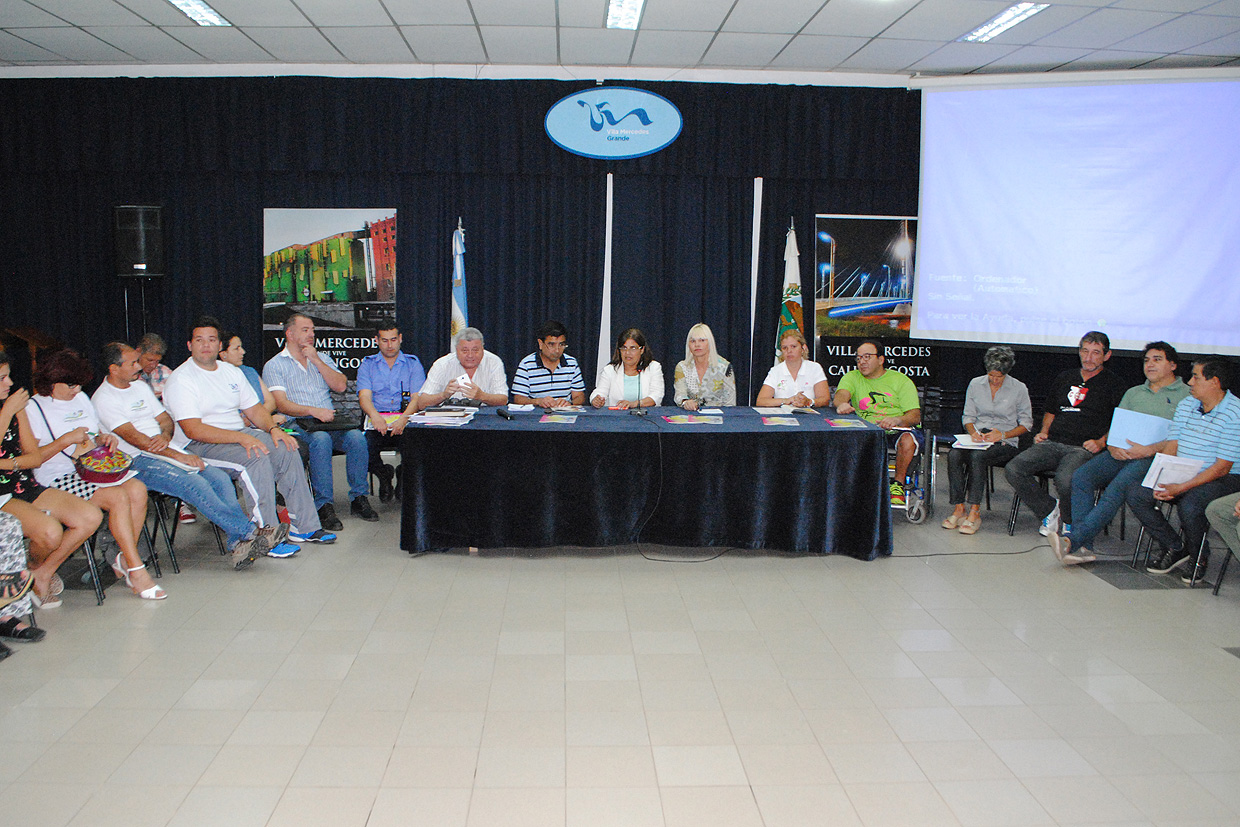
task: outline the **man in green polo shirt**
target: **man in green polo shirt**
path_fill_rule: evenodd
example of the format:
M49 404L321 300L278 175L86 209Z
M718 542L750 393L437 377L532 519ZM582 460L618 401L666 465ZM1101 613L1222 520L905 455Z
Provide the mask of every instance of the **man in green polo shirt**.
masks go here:
M1123 506L1125 493L1132 482L1143 478L1150 465L1157 446L1131 445L1124 447L1110 445L1073 472L1071 483L1071 509L1073 524L1062 526L1050 536L1052 548L1061 562L1070 565L1093 561L1092 542ZM1162 341L1147 343L1143 351L1143 370L1147 381L1126 390L1119 404L1119 408L1152 415L1171 420L1180 401L1190 394L1190 389L1177 375L1178 353L1172 345ZM1101 489L1102 493L1095 506L1096 492Z
M920 447L920 431L900 430L914 428L921 423L920 402L915 384L902 372L885 369L885 348L877 340L865 340L856 347L857 369L851 370L841 379L833 403L840 414L854 414L889 431L896 445L895 480L890 484L891 505L899 507L905 506L904 485L908 468Z

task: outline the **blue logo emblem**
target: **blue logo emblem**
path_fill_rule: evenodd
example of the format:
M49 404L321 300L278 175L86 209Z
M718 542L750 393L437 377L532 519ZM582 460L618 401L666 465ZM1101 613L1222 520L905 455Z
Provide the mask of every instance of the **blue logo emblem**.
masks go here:
M553 142L569 152L586 157L602 159L630 159L652 154L671 144L679 135L683 126L683 119L677 107L664 97L644 90L624 87L596 87L564 97L548 110L545 120L545 129Z

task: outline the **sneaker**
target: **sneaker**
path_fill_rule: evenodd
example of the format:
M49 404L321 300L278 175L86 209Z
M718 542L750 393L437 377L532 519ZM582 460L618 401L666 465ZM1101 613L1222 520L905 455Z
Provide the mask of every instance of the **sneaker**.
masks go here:
M378 514L374 510L365 495L357 496L352 502L350 509L351 514L364 520L370 522L374 522L380 519Z
M1207 566L1205 561L1199 564L1190 563L1186 565L1186 569L1181 578L1182 582L1190 587L1197 583L1202 583L1207 571Z
M178 514L178 521L182 524L191 524L196 522L196 516L189 506L183 503L180 506Z
M285 522L281 522L274 526L262 527L259 531L266 539L266 548L272 549L287 541L289 533L289 524Z
M329 533L324 527L311 533L302 533L295 531L290 531L288 537L293 541L299 543L309 543L332 544L336 541L337 537L334 533Z
M395 490L393 484L393 479L394 473L392 467L382 463L382 470L378 470L377 474L379 481L379 498L382 503L391 502L395 496Z
M300 546L288 542L284 542L274 547L267 551L267 556L275 558L285 558L290 557L296 554L300 551Z
M1167 574L1183 566L1189 562L1190 556L1182 547L1177 549L1164 549L1160 555L1147 566L1147 572L1155 574Z
M890 502L891 506L904 507L906 503L904 488L900 483L890 483Z
M1059 528L1059 520L1060 512L1058 500L1051 512L1043 520L1039 531L1040 535L1045 537L1054 532L1057 532Z
M238 542L232 552L232 560L235 570L240 571L250 567L258 558L266 555L269 550L267 536L260 532L256 532L249 538Z
M318 509L319 520L323 528L332 531L338 531L343 528L343 524L336 515L333 504L329 502Z

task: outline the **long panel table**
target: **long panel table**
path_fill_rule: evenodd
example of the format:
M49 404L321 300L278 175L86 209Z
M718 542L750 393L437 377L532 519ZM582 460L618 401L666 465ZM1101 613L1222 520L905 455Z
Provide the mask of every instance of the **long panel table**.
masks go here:
M685 412L668 407L650 409L644 418L619 411L586 411L572 424L541 423L541 412L515 413L511 422L484 407L469 424L459 427L409 426L402 439L402 548L410 552L449 547L500 547L603 546L642 542L691 547L718 546L845 554L865 560L892 553L884 432L876 427L842 428L831 426L824 415L796 415L797 426L764 425L760 414L748 407L726 408L721 425L676 425L662 419Z

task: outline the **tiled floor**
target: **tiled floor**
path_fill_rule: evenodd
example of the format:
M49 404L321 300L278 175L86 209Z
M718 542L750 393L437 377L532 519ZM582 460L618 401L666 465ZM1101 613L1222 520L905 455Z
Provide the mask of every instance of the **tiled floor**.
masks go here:
M1240 645L1240 574L1215 599L1207 589L1124 589L1082 569L1059 568L1025 514L1017 538L1003 534L1003 491L976 537L896 521L896 558L871 561L729 551L718 557L658 548L408 556L397 548L397 513L387 506L378 525L348 519L339 543L237 574L227 569L201 526L189 527L181 541L185 572L161 579L172 596L161 604L142 602L116 587L100 609L88 591L70 591L64 607L39 615L50 636L0 665L0 823L16 825L432 825L436 827L691 827L846 825L1240 825L1240 659L1224 649Z

